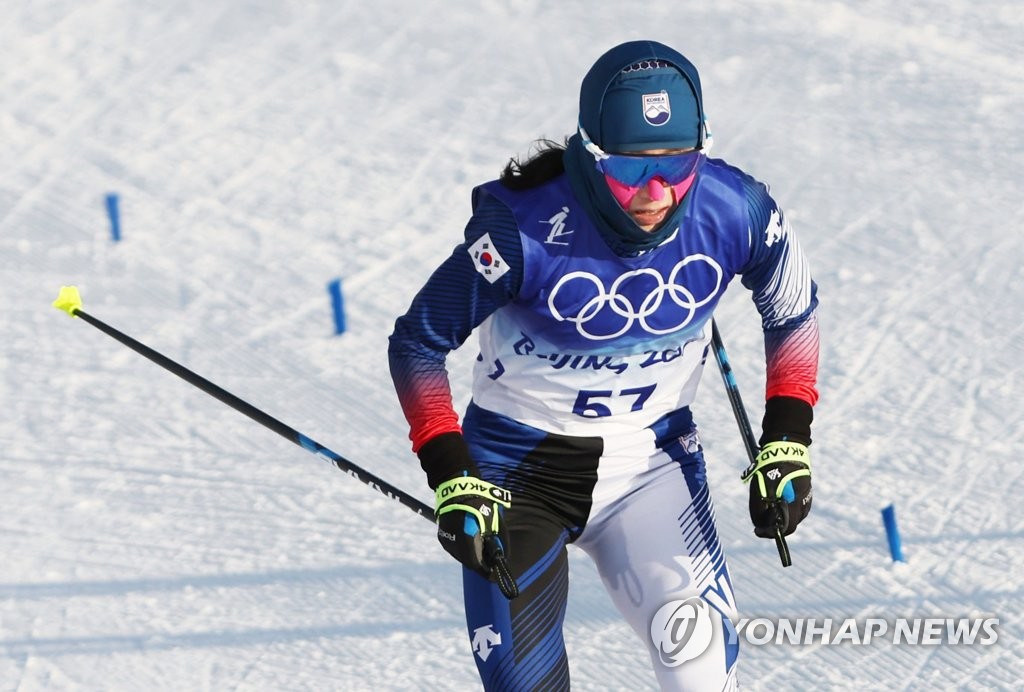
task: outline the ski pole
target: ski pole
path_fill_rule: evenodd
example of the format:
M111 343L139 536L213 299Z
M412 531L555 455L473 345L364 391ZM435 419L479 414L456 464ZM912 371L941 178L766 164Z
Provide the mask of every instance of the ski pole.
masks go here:
M716 322L712 318L712 339L716 360L719 366L733 412L739 428L750 463L754 463L758 454L758 446L748 417L720 334ZM782 514L778 501L772 501L771 506L776 518L775 542L783 567L791 566L791 557L787 543L781 530Z
M153 362L227 405L310 452L334 464L338 469L432 521L434 512L428 505L369 472L340 455L256 407L169 358L82 310L82 302L77 286L62 286L53 306L65 312L72 317L81 319ZM503 551L495 538L493 545L489 544L486 551L491 557L490 563L497 573L497 582L504 595L510 599L518 595L518 588L511 574Z

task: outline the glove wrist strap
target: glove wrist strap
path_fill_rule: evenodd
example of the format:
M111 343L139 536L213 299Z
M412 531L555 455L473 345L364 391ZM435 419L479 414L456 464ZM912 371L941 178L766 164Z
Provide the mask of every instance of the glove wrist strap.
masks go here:
M475 496L493 501L507 509L511 504L511 493L504 489L487 481L471 476L463 476L450 479L439 484L435 492L435 505L438 509L445 503L450 501L454 498L462 496Z
M798 442L790 441L778 441L765 444L754 461L743 473L741 478L745 483L755 474L769 464L784 463L798 464L803 467L801 475L809 475L810 465L810 459L807 446Z

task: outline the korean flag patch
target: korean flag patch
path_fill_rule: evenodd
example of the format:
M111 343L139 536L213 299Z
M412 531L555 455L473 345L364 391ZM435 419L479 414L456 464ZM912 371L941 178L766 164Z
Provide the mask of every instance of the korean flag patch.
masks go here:
M477 271L484 276L489 283L494 283L509 270L509 266L500 255L490 238L489 233L485 233L467 249Z

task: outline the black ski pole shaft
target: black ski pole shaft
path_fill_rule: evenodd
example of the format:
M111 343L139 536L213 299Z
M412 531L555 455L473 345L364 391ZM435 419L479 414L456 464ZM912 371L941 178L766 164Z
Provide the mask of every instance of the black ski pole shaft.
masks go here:
M712 318L712 343L716 358L725 386L727 393L750 463L754 463L758 454L758 446L744 405L716 322ZM782 512L775 501L772 505L776 518L775 542L781 562L785 568L792 564L788 545L779 525L779 520Z
M235 395L128 335L85 312L81 308L82 302L77 287L67 286L61 288L59 296L53 305L73 317L77 317L201 390L299 446L332 463L342 471L431 521L435 513L428 505L372 474L340 455ZM519 592L504 551L495 536L485 538L485 551L488 563L494 571L500 590L509 599L517 597Z
M74 317L79 318L153 362L258 423L305 449L334 464L337 468L428 519L433 520L433 510L423 502L370 473L337 453L322 445L251 404L213 383L187 368L82 310L80 297L75 287L62 287L60 295L53 305Z

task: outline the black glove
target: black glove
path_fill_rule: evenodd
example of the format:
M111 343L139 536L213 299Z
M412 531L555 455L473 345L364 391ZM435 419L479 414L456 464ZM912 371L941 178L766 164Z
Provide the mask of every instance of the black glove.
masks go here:
M760 452L755 460L743 473L742 481L750 483L749 510L755 533L758 537L774 538L778 527L784 536L791 534L810 511L813 496L812 492L809 450L806 445L795 441L773 441L762 445Z
M812 406L804 400L788 396L774 396L766 401L759 455L741 478L750 484L749 510L756 536L774 538L777 525L784 535L789 535L810 511L812 493L808 447L811 443Z
M519 594L507 560L509 545L508 534L503 512L511 506L511 494L501 487L472 476L461 476L441 483L436 490L437 537L444 549L466 567L497 583L505 596L511 599Z
M503 512L511 506L511 494L501 487L480 479L461 434L453 432L440 435L427 442L419 451L421 463L428 476L428 481L435 490L435 512L438 539L444 549L466 567L497 583L503 594L510 599L518 596L518 588L511 572L507 557L509 550L508 532Z

